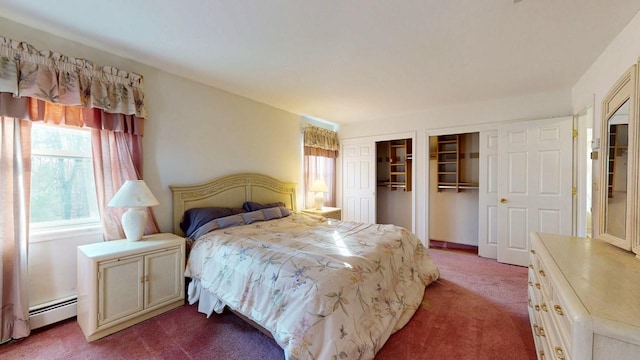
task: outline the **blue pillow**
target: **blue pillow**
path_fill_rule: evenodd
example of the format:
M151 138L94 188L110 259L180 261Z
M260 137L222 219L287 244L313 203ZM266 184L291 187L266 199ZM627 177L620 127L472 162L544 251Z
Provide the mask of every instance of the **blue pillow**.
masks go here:
M206 207L202 208L193 208L186 211L180 223L180 227L187 237L189 237L201 226L212 220L223 217L229 216L234 214L233 208L223 207Z
M248 212L265 209L266 208L280 207L284 207L286 205L282 202L276 202L264 204L259 203L250 201L248 201L243 203L243 209Z

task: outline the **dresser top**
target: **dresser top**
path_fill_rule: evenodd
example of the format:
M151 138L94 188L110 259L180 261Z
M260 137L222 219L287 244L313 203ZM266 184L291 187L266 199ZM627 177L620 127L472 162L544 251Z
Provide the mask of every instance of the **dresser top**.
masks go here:
M635 258L634 254L623 250L601 240L585 238L546 234L537 234L540 240L567 281L594 321L594 327L599 319L605 319L604 326L612 325L611 321L623 325L631 333L627 333L634 339L640 338L640 259Z

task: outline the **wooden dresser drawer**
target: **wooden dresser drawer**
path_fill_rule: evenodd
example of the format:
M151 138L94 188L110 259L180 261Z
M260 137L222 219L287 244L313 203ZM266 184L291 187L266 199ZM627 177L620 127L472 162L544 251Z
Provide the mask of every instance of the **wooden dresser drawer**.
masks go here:
M529 312L538 359L573 360L623 360L639 359L640 350L640 307L635 299L640 298L640 262L631 254L600 240L548 234L531 233L531 244L528 295L530 300Z

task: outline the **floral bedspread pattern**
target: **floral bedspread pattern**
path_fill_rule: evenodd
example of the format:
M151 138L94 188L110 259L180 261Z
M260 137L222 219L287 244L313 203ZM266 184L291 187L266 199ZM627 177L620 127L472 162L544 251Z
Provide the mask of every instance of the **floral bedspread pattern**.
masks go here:
M200 237L192 248L185 274L200 283L201 289L210 291L225 304L248 317L272 333L277 343L283 348L287 359L372 359L392 333L403 327L413 315L422 301L425 286L439 278L438 269L417 237L405 229L392 225L367 224L329 220L323 218L295 213L285 218L213 231Z

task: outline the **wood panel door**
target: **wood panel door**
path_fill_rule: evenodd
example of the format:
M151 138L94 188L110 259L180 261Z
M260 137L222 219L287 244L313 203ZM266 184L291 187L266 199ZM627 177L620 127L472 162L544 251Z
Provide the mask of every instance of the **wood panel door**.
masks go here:
M479 214L478 255L485 258L497 259L498 234L497 230L498 202L498 130L484 131L480 133L479 150L480 154L479 167Z
M498 176L498 189L497 234L498 238L497 257L498 261L527 267L529 261L528 254L530 248L529 237L530 232L541 232L566 235L571 235L572 227L572 154L573 142L571 117L534 121L528 121L505 126L499 129Z
M346 221L354 221L366 223L375 223L376 219L376 165L375 158L376 150L375 141L367 142L347 144L343 144L342 150L343 172L343 187L342 218Z

